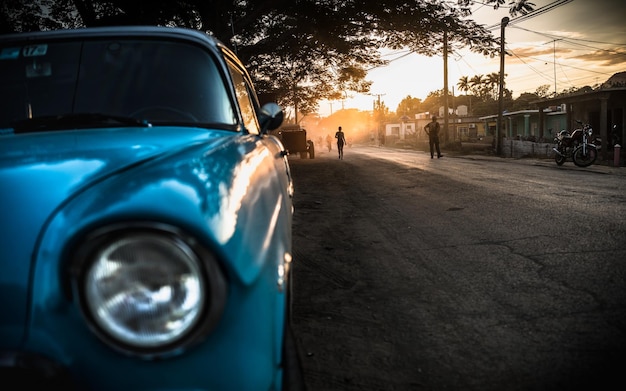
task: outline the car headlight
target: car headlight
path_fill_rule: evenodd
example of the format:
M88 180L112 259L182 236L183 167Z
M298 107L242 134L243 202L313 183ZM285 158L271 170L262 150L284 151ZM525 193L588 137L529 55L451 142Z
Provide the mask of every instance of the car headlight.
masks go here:
M220 316L224 305L226 292L225 281L216 261L210 252L197 244L195 240L167 227L126 227L109 228L91 235L85 242L74 265L74 285L80 299L82 309L96 334L109 344L127 353L148 356L161 355L178 350L204 336Z

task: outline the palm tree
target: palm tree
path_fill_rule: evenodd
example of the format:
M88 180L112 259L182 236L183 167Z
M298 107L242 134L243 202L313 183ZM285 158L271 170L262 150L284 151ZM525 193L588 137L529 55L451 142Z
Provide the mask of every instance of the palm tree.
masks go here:
M484 76L482 75L476 75L470 79L469 82L470 87L472 92L476 95L477 95L481 97L483 96L482 90L483 91Z
M498 92L498 88L500 81L500 76L499 72L494 72L487 75L486 78L485 82L490 90L492 91L495 100L496 98L497 100Z
M457 85L460 91L465 92L466 96L468 91L470 91L470 81L468 77L466 76L462 76L459 80L458 84ZM469 101L469 113L471 114L472 110L471 105L471 96L470 94Z
M470 89L470 87L469 80L467 76L462 76L459 80L459 81L457 85L459 90L467 93Z

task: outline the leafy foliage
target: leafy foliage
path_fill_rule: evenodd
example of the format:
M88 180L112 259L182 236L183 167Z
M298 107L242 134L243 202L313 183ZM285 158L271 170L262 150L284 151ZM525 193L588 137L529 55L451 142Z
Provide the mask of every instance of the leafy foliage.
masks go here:
M464 46L489 56L497 54L498 42L485 27L467 19L473 0L458 0L457 5L433 0L380 0L375 2L351 0L114 0L4 0L0 6L0 32L24 31L125 24L177 26L206 31L232 47L250 70L261 94L271 94L284 106L292 107L295 113L306 114L317 110L317 102L323 99L336 99L350 92L366 93L372 83L366 80L367 69L385 64L378 50L382 48L408 48L414 52L430 56L442 53L444 31L447 35L451 51ZM534 5L525 0L511 0L511 12L527 13ZM483 0L497 9L505 0Z
M418 98L414 98L409 95L402 100L399 104L396 110L396 115L399 116L406 115L414 119L414 115L422 112L422 101Z
M535 8L535 4L527 0L509 0L510 12L511 15L514 16L521 14L522 15L526 14L530 12ZM464 0L458 0L458 6L465 9L476 3L491 5L496 10L498 9L506 3L506 0L488 0L484 1Z

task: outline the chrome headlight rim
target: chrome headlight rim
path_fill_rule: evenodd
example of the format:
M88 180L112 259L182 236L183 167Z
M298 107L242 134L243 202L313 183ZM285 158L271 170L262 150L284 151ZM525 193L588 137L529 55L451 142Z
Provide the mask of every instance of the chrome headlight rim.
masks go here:
M227 293L227 282L216 255L192 236L175 226L150 222L134 222L130 223L118 223L94 230L82 238L71 263L70 272L73 296L78 299L81 311L90 330L106 345L124 354L148 359L159 358L178 354L203 340L217 324L224 310ZM86 283L88 275L97 261L96 256L113 243L125 240L129 237L136 237L143 235L153 235L180 246L181 251L186 252L195 260L200 280L204 290L202 304L192 325L184 332L169 341L153 344L136 344L117 337L101 324L89 301Z

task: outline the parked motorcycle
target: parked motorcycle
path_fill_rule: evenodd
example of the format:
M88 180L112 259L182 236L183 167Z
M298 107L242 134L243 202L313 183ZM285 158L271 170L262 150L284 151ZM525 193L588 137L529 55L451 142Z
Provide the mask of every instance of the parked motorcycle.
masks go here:
M576 122L582 127L575 130L570 134L567 130L563 130L556 135L555 139L556 145L553 149L555 153L555 161L558 166L563 165L567 159L571 159L577 167L585 167L589 166L595 162L598 154L597 146L590 142L593 130L589 124L585 124L577 120Z
M621 130L620 126L616 124L617 125L613 125L611 132L608 135L608 141L607 146L608 150L613 150L613 147L617 144L621 144ZM597 149L601 149L602 141L600 136L596 135L591 142L596 145Z

